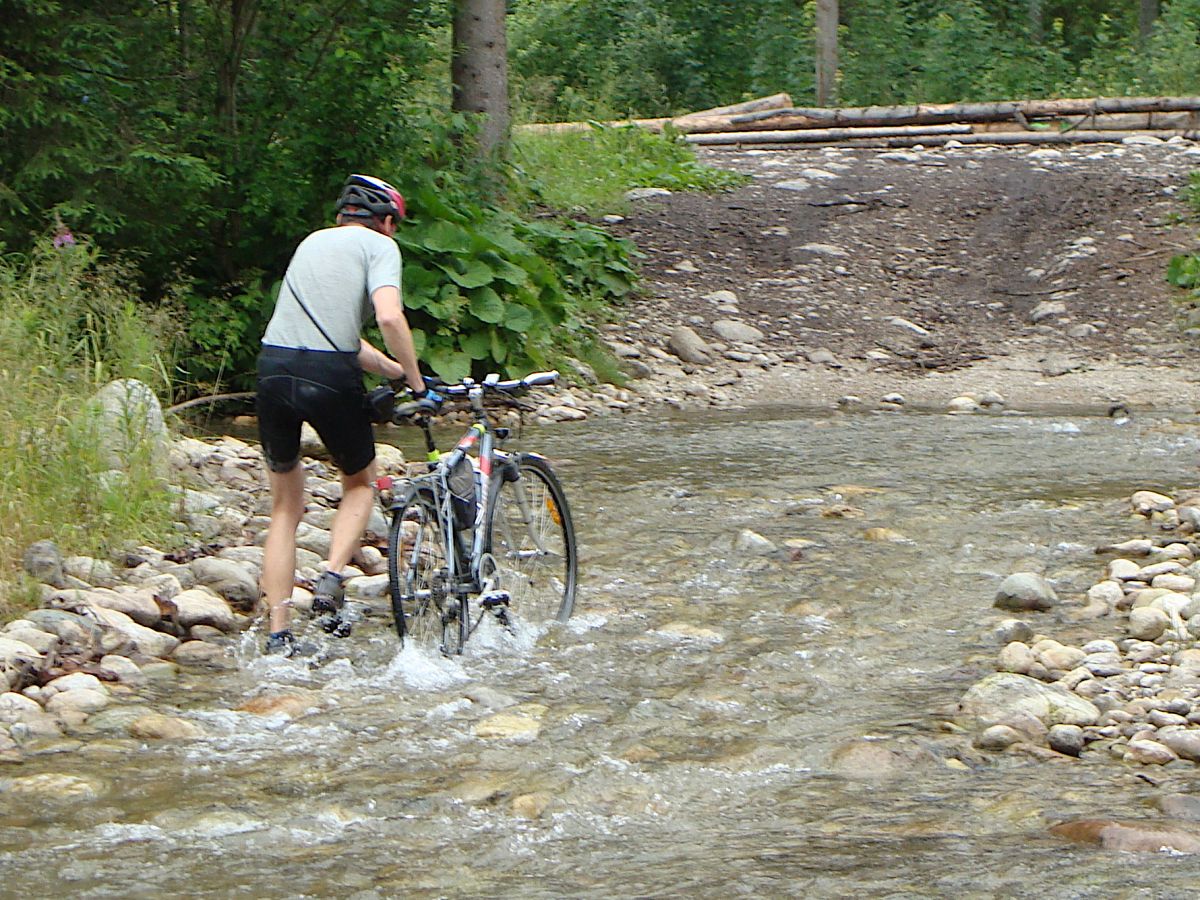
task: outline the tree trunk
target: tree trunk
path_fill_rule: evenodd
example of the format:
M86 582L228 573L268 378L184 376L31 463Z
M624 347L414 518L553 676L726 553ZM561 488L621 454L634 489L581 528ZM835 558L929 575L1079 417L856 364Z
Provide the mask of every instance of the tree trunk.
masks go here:
M229 0L219 4L219 21L221 29L221 55L218 62L215 107L222 147L223 173L235 186L241 173L237 171L241 162L240 131L238 116L238 84L247 42L253 29L259 6L259 0ZM225 220L218 223L218 236L215 254L223 274L231 280L237 270L233 260L233 249L240 241L242 221L240 210L243 198L237 195L237 188L231 185L226 191L225 206L228 211Z
M816 99L818 106L825 107L837 105L837 91L836 78L838 66L838 0L817 0L816 19L817 44L816 63Z
M1139 9L1139 38L1143 44L1147 43L1151 35L1160 10L1160 0L1140 0Z
M484 154L503 153L508 137L509 124L506 26L506 0L456 0L453 24L453 45L451 71L453 86L453 107L455 111L477 114L481 117L479 137L481 150Z
M1034 41L1040 43L1044 36L1044 11L1043 6L1044 0L1027 0L1028 24L1030 37Z

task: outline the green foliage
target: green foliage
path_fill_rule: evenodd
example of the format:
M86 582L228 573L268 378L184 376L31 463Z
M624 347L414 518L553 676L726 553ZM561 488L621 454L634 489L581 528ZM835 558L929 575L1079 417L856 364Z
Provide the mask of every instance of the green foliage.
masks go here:
M608 127L596 124L589 133L523 133L514 139L514 156L520 169L520 180L537 200L557 209L580 209L592 214L621 211L625 206L624 195L629 189L639 187L660 187L678 191L719 191L745 183L748 179L730 171L702 165L697 161L694 151L676 133L656 134L634 126Z
M175 329L162 313L150 314L134 301L125 272L98 264L94 247L85 243L57 251L44 239L27 255L11 254L0 261L0 393L6 400L0 407L0 594L10 599L19 575L21 554L32 541L50 538L72 553L100 553L129 541L160 540L170 533L172 503L144 447L139 449L122 472L111 471L87 409L90 396L112 378L132 377L161 389L170 368L167 357L168 337Z

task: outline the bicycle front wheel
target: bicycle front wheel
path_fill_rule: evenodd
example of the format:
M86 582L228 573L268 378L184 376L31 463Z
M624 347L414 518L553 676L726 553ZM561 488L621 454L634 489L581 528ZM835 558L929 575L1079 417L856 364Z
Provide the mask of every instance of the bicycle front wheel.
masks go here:
M389 589L396 631L401 639L450 654L461 653L466 633L466 621L463 598L453 589L444 532L439 520L437 506L432 493L427 491L413 491L396 508L389 528L388 545Z
M485 549L493 556L496 566L492 589L508 592L511 609L517 617L533 622L566 621L574 610L577 574L577 546L571 515L561 484L546 459L532 454L520 454L495 472L486 525Z

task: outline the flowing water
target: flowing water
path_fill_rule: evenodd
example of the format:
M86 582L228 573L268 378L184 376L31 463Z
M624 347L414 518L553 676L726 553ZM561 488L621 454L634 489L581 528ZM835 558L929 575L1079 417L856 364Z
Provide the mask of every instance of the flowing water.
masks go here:
M1132 768L1100 755L1059 763L974 753L940 724L965 688L994 664L995 586L1011 571L1043 571L1068 598L1086 589L1101 573L1093 545L1142 533L1122 501L1134 488L1194 485L1198 446L1194 426L1070 414L951 417L916 413L834 414L783 411L604 421L526 433L524 443L553 457L568 489L581 542L583 575L575 618L541 633L483 628L456 660L398 648L385 614L371 617L321 665L260 657L247 637L239 672L195 675L156 688L156 702L201 725L209 736L196 742L142 744L114 734L55 744L4 776L71 772L91 786L67 801L0 795L0 881L4 895L139 896L584 896L1193 897L1200 864L1188 857L1122 855L1066 843L1047 834L1048 824L1080 816L1152 817L1158 793L1200 788L1190 766L1155 771L1156 787ZM288 692L315 700L320 710L295 717L236 710L255 695ZM862 738L894 752L847 765L834 750ZM782 548L768 557L734 549L740 531L750 528ZM1038 614L1037 627L1058 638L1077 634L1055 614ZM872 526L900 532L904 541L864 540ZM518 738L493 737L498 720L526 727Z

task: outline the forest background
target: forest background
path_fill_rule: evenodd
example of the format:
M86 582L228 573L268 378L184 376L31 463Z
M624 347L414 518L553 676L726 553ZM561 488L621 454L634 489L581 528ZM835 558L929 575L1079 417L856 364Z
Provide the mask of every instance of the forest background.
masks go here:
M92 442L72 412L89 390L109 377L138 376L169 400L249 386L255 353L284 267L299 239L331 220L331 203L347 173L364 170L393 180L409 200L410 215L397 236L405 258L405 296L422 360L444 378L494 368L516 371L582 359L608 379L622 376L591 330L636 286L635 248L606 234L584 213L617 212L628 187L721 188L730 176L700 167L675 139L619 128L572 136L520 136L499 156L476 153L471 117L451 111L451 29L456 8L502 0L108 0L0 0L0 392L0 495L6 504L0 570L51 521L75 530L65 537L85 546L171 518L148 516L156 487L90 477L104 462L81 462ZM1200 0L841 0L838 93L842 105L1075 96L1200 93ZM514 122L672 115L786 90L800 106L814 103L815 3L802 0L508 0L508 91ZM601 179L607 193L587 193Z

